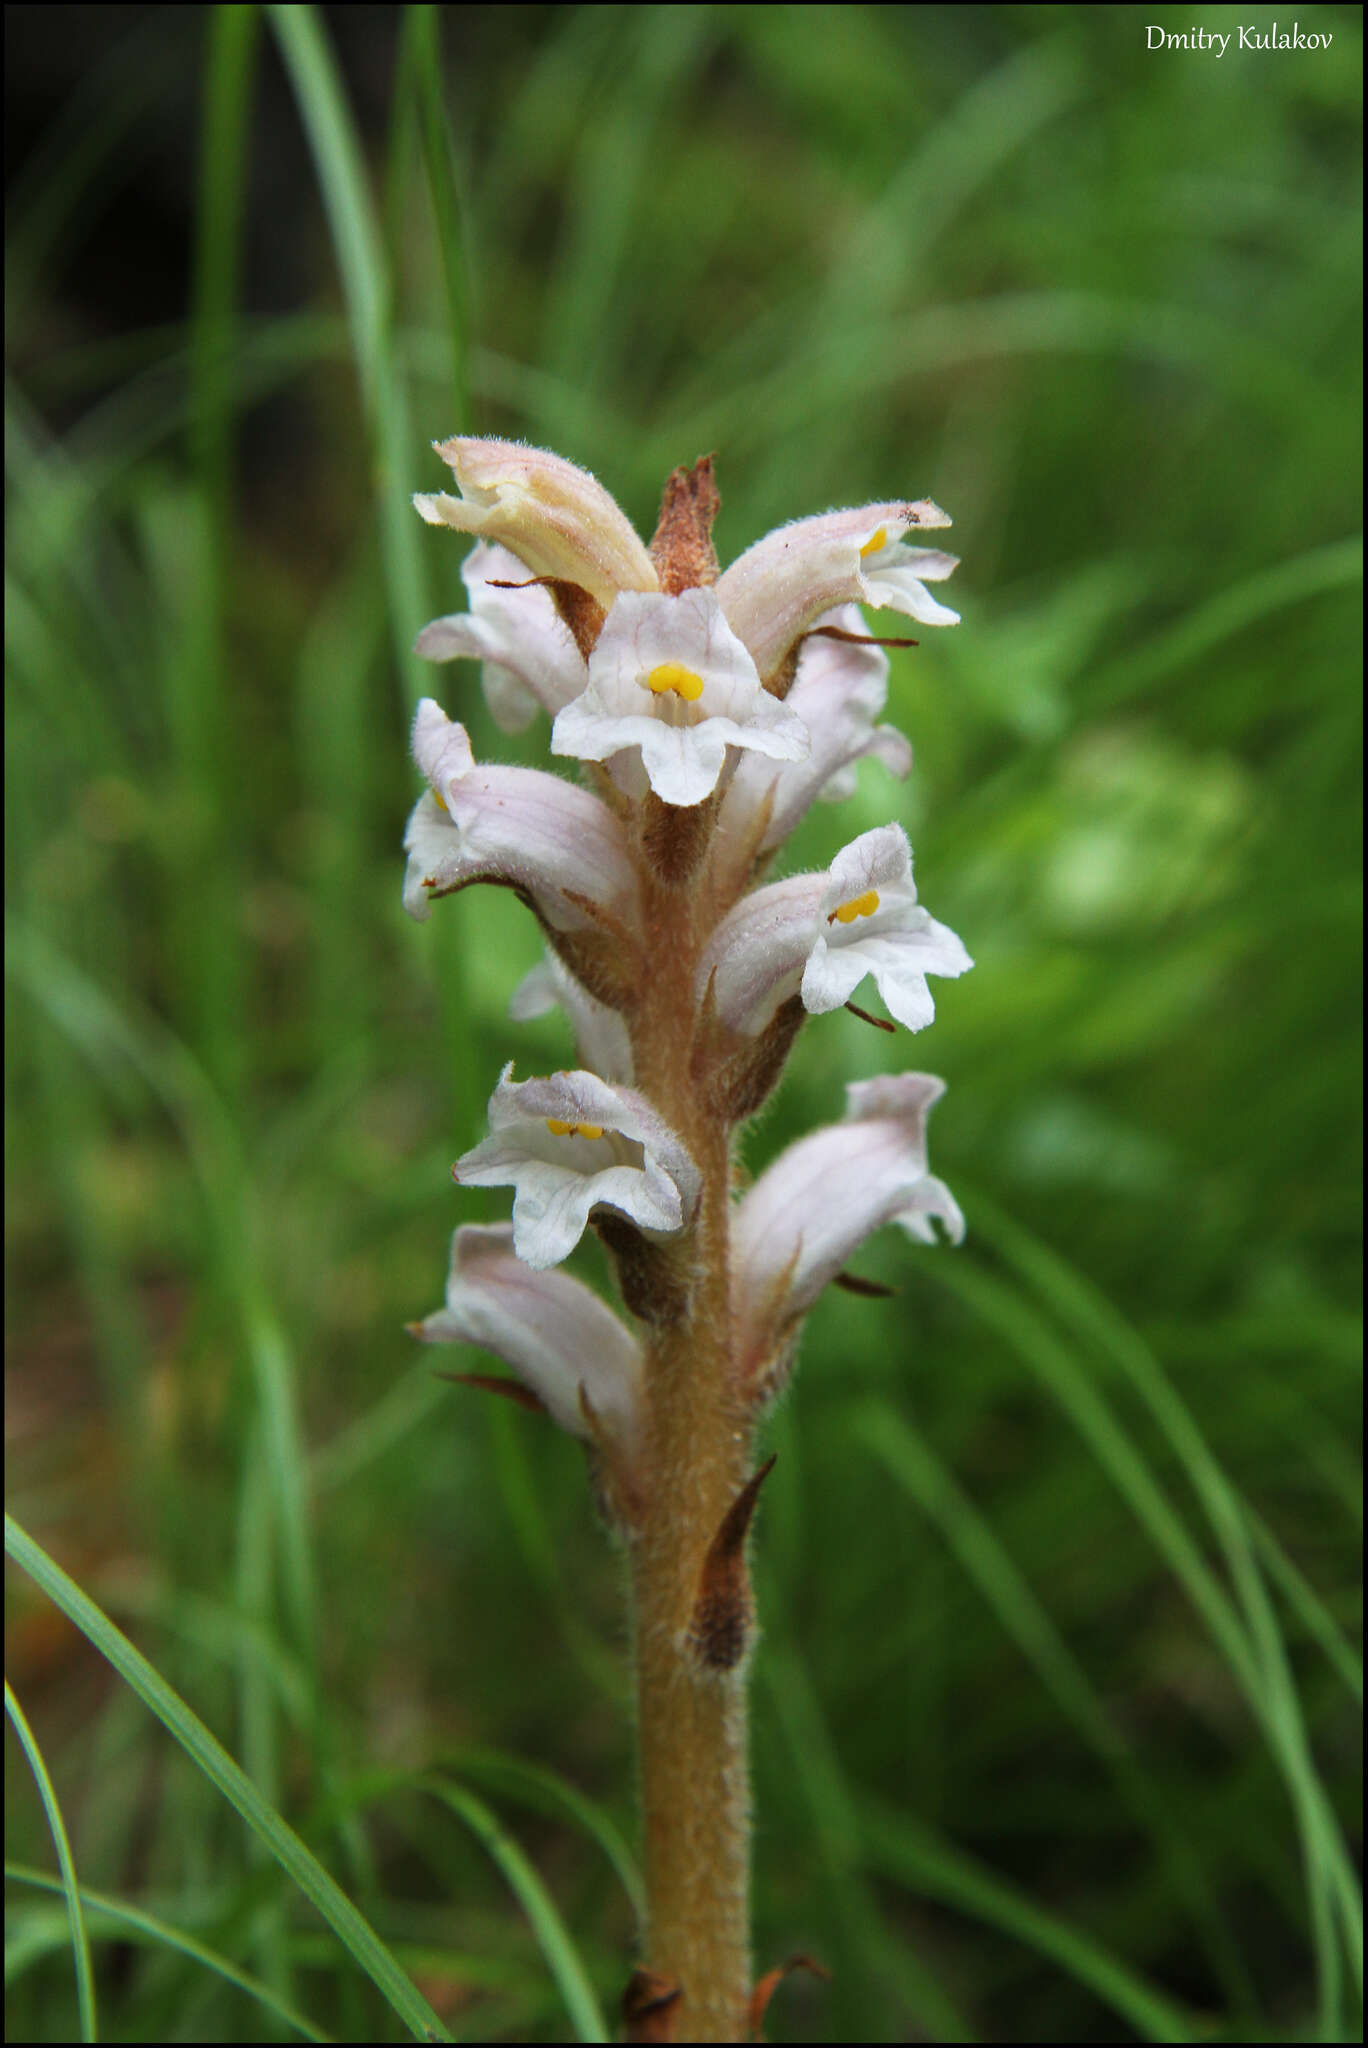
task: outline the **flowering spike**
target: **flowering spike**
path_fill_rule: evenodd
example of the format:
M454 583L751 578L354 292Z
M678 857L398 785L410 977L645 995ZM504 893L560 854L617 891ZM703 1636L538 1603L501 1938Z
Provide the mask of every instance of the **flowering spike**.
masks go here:
M508 442L460 437L440 445L461 493L417 497L422 518L475 537L463 571L469 608L426 625L416 650L434 661L476 660L494 722L512 732L546 711L563 776L476 762L465 728L425 699L414 722L413 752L428 785L408 821L405 907L423 918L432 899L485 880L512 891L534 912L549 950L509 1005L518 1020L560 1005L574 1027L577 1067L517 1084L508 1065L489 1103L488 1132L452 1169L459 1185L512 1186L512 1223L457 1229L444 1307L412 1328L422 1340L480 1346L516 1376L449 1375L542 1409L585 1444L593 1490L630 1547L648 1917L644 1958L623 1999L628 2040L737 2040L757 2035L779 1971L752 1987L748 1938L749 1831L743 1669L754 1634L746 1537L771 1460L748 1478L759 1415L790 1374L805 1316L828 1283L871 1297L890 1291L847 1270L865 1236L891 1222L922 1243L964 1231L954 1197L927 1169L926 1118L943 1084L905 1073L849 1086L845 1121L799 1139L739 1194L731 1135L769 1097L804 1019L844 1007L883 1032L924 1027L934 1015L927 976L959 976L972 964L961 942L918 903L907 836L897 823L860 833L821 871L764 877L812 803L849 797L866 755L903 778L913 762L908 739L884 721L890 650L916 641L868 632L862 604L937 626L957 618L931 594L957 564L926 541L949 520L931 501L886 501L804 519L764 537L719 575L712 533L719 500L710 455L669 476L649 549L593 476L556 456ZM625 1317L561 1268L589 1229L606 1247ZM893 1022L850 1000L868 975Z

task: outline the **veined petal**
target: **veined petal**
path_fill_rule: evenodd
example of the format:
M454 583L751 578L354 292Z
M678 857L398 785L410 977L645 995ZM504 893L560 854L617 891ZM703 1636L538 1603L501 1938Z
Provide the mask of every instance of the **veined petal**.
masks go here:
M576 1245L595 1207L606 1206L626 1216L650 1237L676 1235L691 1219L699 1195L700 1175L686 1148L643 1096L581 1069L515 1084L509 1063L489 1104L490 1136L457 1161L452 1174L462 1185L514 1185L513 1227L516 1255L538 1270L560 1263Z
M764 1368L795 1321L806 1312L867 1236L886 1223L897 1222L914 1238L935 1243L933 1219L938 1218L954 1243L963 1239L964 1219L948 1188L928 1172L926 1126L929 1110L944 1092L944 1082L927 1074L905 1073L847 1085L846 1121L822 1128L790 1146L753 1185L735 1210L732 1227L733 1305L741 1370L748 1374Z
M432 620L417 636L414 652L429 660L478 659L482 664L482 688L492 716L505 733L527 728L539 706L552 716L585 688L586 665L547 588L527 582L527 571L514 555L496 544L480 542L463 563L461 573L469 594L469 611Z
M811 743L805 725L790 708L764 692L749 653L728 625L712 589L693 588L676 595L625 591L615 602L590 656L587 688L558 714L552 732L552 752L600 762L628 748L638 749L652 788L664 802L687 807L703 801L717 785L729 745L789 761L804 758Z
M464 728L447 718L433 699L421 701L414 722L413 752L432 787L411 813L404 843L409 856L404 892L405 909L418 920L426 917L430 900L481 879L502 882L526 891L553 928L570 931L589 924L596 908L624 922L635 916L637 878L622 826L607 807L589 792L542 771L504 766L476 766Z
M453 1236L445 1306L411 1328L421 1342L477 1344L507 1364L562 1428L584 1440L594 1440L580 1395L582 1391L598 1423L618 1441L630 1447L640 1426L642 1365L638 1342L598 1296L568 1274L537 1271L515 1256L512 1225L460 1226Z
M857 601L876 607L891 606L929 624L955 624L958 615L936 604L924 587L925 580L941 580L957 566L955 557L905 544L903 535L949 526L949 516L929 500L878 504L820 515L781 527L757 542L724 572L715 589L729 622L752 653L761 676L768 680L781 673L796 642L821 616L844 602Z
M703 954L696 989L702 1002L711 978L717 1014L731 1028L751 1036L765 1028L781 1001L799 989L807 1011L820 1014L841 1007L867 973L872 973L891 1014L912 1031L922 1028L935 1015L926 975L956 977L973 964L959 939L918 905L906 833L894 824L867 832L841 850L826 873L802 875L771 884L744 897L719 925Z
M457 499L446 493L415 494L413 504L428 524L445 525L503 544L535 575L557 576L579 584L606 610L620 590L655 591L659 580L646 549L614 499L590 473L554 454L503 440L458 436L433 446L453 470L461 495Z
M728 838L755 859L777 848L792 831L815 799L837 800L854 792L856 763L866 754L876 754L896 777L906 777L913 759L910 744L895 727L875 724L887 697L888 659L880 646L810 636L803 644L794 682L785 702L802 720L811 735L811 753L802 763L778 765L753 753L742 757L726 793L718 821L719 839ZM863 617L856 605L846 605L819 622L851 633L864 631ZM770 809L764 834L756 842L746 828L768 797Z
M621 1017L582 986L556 954L548 952L542 962L533 967L515 990L509 1004L510 1016L519 1021L540 1016L557 1006L564 1008L573 1026L578 1053L583 1066L609 1082L628 1083L632 1080L632 1055L629 1035Z

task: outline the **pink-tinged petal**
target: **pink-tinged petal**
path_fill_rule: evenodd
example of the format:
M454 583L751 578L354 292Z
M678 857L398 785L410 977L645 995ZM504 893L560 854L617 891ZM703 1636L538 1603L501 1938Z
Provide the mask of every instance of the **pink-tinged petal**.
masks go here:
M510 1016L519 1021L541 1016L559 1005L571 1020L581 1065L613 1083L630 1083L633 1074L630 1038L621 1016L586 990L555 953L550 952L529 972L514 992L509 1005Z
M652 1238L674 1235L691 1220L701 1187L698 1171L686 1148L643 1095L580 1070L514 1083L509 1063L489 1104L490 1136L458 1160L452 1174L462 1185L514 1185L513 1229L516 1254L538 1270L560 1263L578 1243L593 1209L602 1206L617 1210Z
M791 877L744 896L717 928L703 954L697 977L698 998L703 1001L711 979L716 1014L732 1029L751 1036L764 1029L783 1000L800 990L805 1009L817 1015L840 1007L868 973L874 975L879 992L893 1016L911 1030L921 1029L935 1014L925 976L957 977L973 964L959 939L920 907L911 875L910 847L901 826L891 825L867 832L841 850L826 873Z
M880 995L896 1020L910 1030L921 1030L934 1019L934 1004L925 977L956 978L974 964L956 934L933 919L918 902L911 871L911 850L901 826L891 825L867 832L841 850L830 868L815 938L803 968L801 991L805 1008L819 1015L843 1006L866 975L873 974Z
M749 653L727 624L712 589L694 588L676 595L626 592L615 602L591 654L585 692L557 715L552 734L552 752L585 760L604 761L627 748L638 749L650 786L663 801L682 807L697 804L711 794L723 769L728 747L756 750L774 758L796 760L807 754L810 736L792 709L764 692Z
M416 494L413 503L425 521L482 537L506 547L533 574L565 578L587 590L606 610L620 590L655 591L659 581L647 550L612 497L590 473L553 454L506 441L459 436L433 446L452 469L461 494Z
M622 825L608 808L589 792L539 770L474 764L466 733L431 700L422 700L414 721L413 755L432 786L411 813L404 843L409 857L404 889L404 907L419 921L426 917L430 900L481 879L504 883L526 892L552 927L570 932L592 923L595 910L621 923L631 923L636 913L637 875Z
M551 716L583 690L587 678L584 661L547 588L527 581L527 570L507 549L482 541L467 558L460 572L470 594L470 610L434 620L417 635L415 653L434 662L470 658L482 662L482 688L491 713L503 732L524 731L540 706Z
M626 1447L632 1445L640 1427L642 1366L638 1342L596 1294L568 1274L536 1271L515 1255L510 1224L460 1227L453 1236L445 1306L412 1329L426 1343L463 1343L482 1347L507 1364L562 1428L584 1440L594 1440L580 1393L603 1429Z
M893 775L904 778L910 770L913 751L904 736L892 726L874 724L887 699L888 659L880 647L813 635L804 641L793 685L785 701L811 734L811 752L804 762L777 765L753 753L742 757L726 793L717 824L720 844L734 843L746 860L760 857L781 845L815 799L836 801L854 792L857 761L869 753L878 756ZM864 632L864 618L856 605L840 607L819 623L850 632ZM769 819L757 843L749 824L768 799Z
M899 609L929 624L954 623L958 616L935 604L919 580L947 576L956 564L953 557L904 545L902 535L949 526L949 517L929 500L870 505L796 521L765 536L726 570L715 587L727 619L751 651L762 678L778 676L799 637L835 607L853 601Z
M698 1002L705 1001L710 982L717 1015L729 1028L753 1037L766 1027L782 1000L797 991L806 959L816 937L827 875L820 873L791 877L746 894L715 930L702 956L695 986Z
M749 1190L735 1211L732 1230L733 1303L740 1371L747 1375L762 1370L793 1326L874 1229L895 1221L921 1241L935 1242L933 1219L939 1219L954 1243L963 1238L964 1219L948 1189L928 1171L926 1129L928 1112L944 1091L944 1083L929 1075L906 1073L848 1085L846 1121L820 1129L789 1147Z

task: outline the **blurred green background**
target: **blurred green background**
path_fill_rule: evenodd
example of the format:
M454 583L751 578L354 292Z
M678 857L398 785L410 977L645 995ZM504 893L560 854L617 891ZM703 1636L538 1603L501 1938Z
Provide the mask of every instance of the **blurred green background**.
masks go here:
M716 450L724 560L783 519L872 498L929 493L953 513L961 626L894 657L889 713L917 748L907 786L866 763L855 799L811 814L787 858L807 866L894 814L911 832L922 897L977 958L913 1046L839 1016L809 1023L748 1163L841 1109L843 1081L904 1064L946 1076L931 1157L968 1212L964 1249L915 1249L886 1232L859 1262L896 1300L830 1299L812 1317L755 1543L764 1639L754 1670L758 1968L805 1949L833 1972L779 1991L772 2038L887 2041L1352 2040L1360 2037L1358 1143L1360 10L1301 10L1328 50L1150 52L1136 7L508 6L443 8L25 7L8 10L8 1383L10 1506L238 1758L464 2040L603 2039L632 1959L631 1772L621 1568L593 1518L577 1448L529 1416L436 1381L401 1326L439 1304L451 1228L508 1206L450 1185L504 1059L536 1072L567 1057L557 1020L511 1025L506 1000L540 945L506 893L470 891L415 928L399 909L410 707L425 688L470 722L478 756L543 760L546 727L510 743L490 728L472 667L427 670L408 653L417 626L460 603L460 541L420 526L407 495L446 481L428 441L459 430L521 436L593 467L647 534L667 470ZM102 2030L129 2039L296 2039L271 1997L340 2038L401 2039L405 2028L235 1811L24 1572L10 1572L7 1667L66 1818L80 1882L150 1920L89 1919ZM65 1909L21 1872L9 1885L9 2036L70 2039L78 2001ZM10 1741L6 1838L15 1865L56 1867L29 1764ZM1167 30L1271 28L1275 11L1157 9Z

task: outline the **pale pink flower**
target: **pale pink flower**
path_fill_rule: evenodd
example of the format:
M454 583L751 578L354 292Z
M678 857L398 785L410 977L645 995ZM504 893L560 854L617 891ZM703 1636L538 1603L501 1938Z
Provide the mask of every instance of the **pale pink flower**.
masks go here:
M737 1337L736 1364L744 1378L766 1369L800 1320L868 1235L892 1221L918 1240L934 1244L937 1218L953 1242L963 1239L964 1219L948 1188L928 1171L926 1121L945 1084L931 1075L908 1073L848 1084L846 1121L821 1128L790 1146L752 1186L734 1211L732 1230L733 1315Z
M719 925L702 956L696 984L702 1001L710 985L717 1016L734 1030L753 1036L764 1028L781 1002L798 991L808 1012L821 1014L841 1007L866 975L873 974L880 994L894 1018L911 1031L923 1028L935 1014L926 976L957 977L973 965L960 939L918 904L906 834L895 824L866 832L842 849L826 872L790 877L746 895Z
M460 1226L453 1235L445 1306L409 1328L424 1343L462 1343L481 1347L508 1365L561 1427L579 1438L596 1442L602 1432L630 1451L640 1428L642 1364L638 1342L600 1298L582 1283L559 1271L538 1271L515 1254L511 1224Z
M452 1174L463 1185L514 1185L513 1227L516 1255L538 1270L560 1263L577 1244L595 1207L607 1207L626 1217L650 1238L675 1235L691 1220L701 1186L698 1171L686 1148L644 1096L581 1069L515 1083L509 1062L489 1103L490 1136L458 1160Z
M728 748L751 749L775 758L796 762L809 752L809 733L799 716L763 690L751 656L726 621L713 590L695 587L675 596L627 591L615 601L589 658L587 688L557 715L552 733L552 752L598 762L629 749L638 749L650 786L664 802L690 807L710 795L722 774Z

